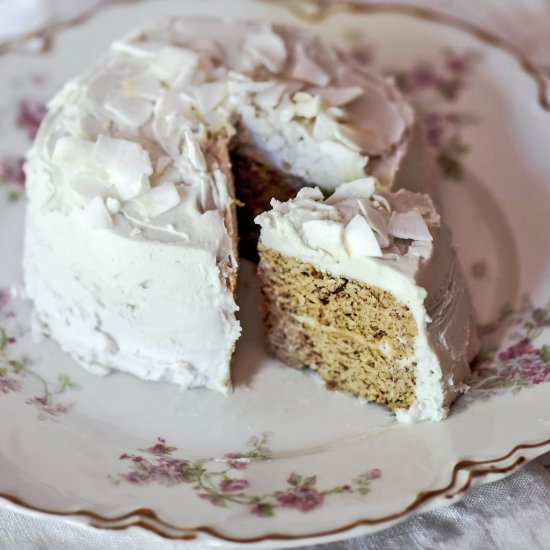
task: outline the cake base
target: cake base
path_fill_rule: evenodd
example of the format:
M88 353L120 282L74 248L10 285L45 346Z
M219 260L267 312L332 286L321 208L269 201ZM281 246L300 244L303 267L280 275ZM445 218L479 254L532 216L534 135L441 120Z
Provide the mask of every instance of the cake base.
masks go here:
M414 343L417 332L416 322L409 310L386 291L352 280L320 272L312 265L259 245L260 263L258 269L262 287L264 324L271 353L289 366L296 368L310 368L317 371L330 389L338 389L396 409L410 408L415 399L415 381Z

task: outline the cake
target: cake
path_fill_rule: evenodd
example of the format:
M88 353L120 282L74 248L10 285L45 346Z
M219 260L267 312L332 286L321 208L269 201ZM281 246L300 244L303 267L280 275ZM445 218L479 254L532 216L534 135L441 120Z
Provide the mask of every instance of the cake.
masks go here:
M26 163L28 202L24 251L24 281L40 328L88 370L101 375L115 369L146 379L172 382L186 388L202 386L225 393L231 386L230 361L241 331L235 294L238 267L236 206L240 204L239 229L245 254L255 255L258 235L252 217L267 209L272 196L285 202L303 187L318 186L326 194L338 189L342 182L373 176L385 190L391 188L408 144L414 112L390 81L369 72L350 56L313 35L294 28L258 22L226 22L210 19L168 18L113 43L106 55L81 75L69 82L52 100Z
M390 407L401 422L440 420L448 414L450 404L464 389L464 381L470 374L469 362L478 351L474 320L465 281L451 243L449 230L441 221L429 196L404 190L391 193L377 191L375 178L364 178L339 185L326 199L319 188L302 188L294 199L284 202L273 200L271 210L258 216L257 221L261 227L259 272L263 297L264 319L269 346L273 354L289 366L316 370L330 389L341 390Z

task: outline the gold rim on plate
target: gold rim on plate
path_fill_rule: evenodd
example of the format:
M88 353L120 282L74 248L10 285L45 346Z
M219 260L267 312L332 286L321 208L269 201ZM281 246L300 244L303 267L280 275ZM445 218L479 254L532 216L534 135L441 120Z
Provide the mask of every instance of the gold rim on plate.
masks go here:
M475 479L492 474L508 474L527 461L526 456L518 456L511 464L501 465L521 451L533 449L550 449L550 438L536 443L519 444L500 457L486 460L462 460L456 463L451 471L451 478L447 485L440 488L418 493L415 499L401 511L374 518L362 518L333 529L297 535L273 532L247 538L228 536L211 527L199 526L186 528L173 525L161 519L156 512L148 508L139 508L118 516L109 517L87 510L59 511L35 506L16 496L0 492L0 498L20 507L35 512L61 517L86 517L92 527L108 530L123 530L132 527L139 527L167 539L192 541L201 533L229 543L249 544L270 541L289 541L323 537L340 534L362 526L379 524L400 519L428 502L440 497L452 499L465 493L471 486ZM365 14L390 14L401 15L457 29L473 36L482 42L505 52L512 56L535 83L537 88L538 103L545 111L550 112L549 87L550 68L539 67L528 59L519 49L501 37L474 24L454 16L423 7L400 4L387 4L379 2L361 3L355 1L311 0L257 0L257 1L281 6L298 18L309 23L317 23L336 13ZM81 25L106 6L136 4L144 0L112 0L109 4L101 3L74 18L50 25L44 28L4 42L0 46L0 55L24 51L23 47L31 41L39 40L39 48L34 50L35 55L53 50L56 36L63 31ZM467 473L465 481L460 485L459 480L460 473Z

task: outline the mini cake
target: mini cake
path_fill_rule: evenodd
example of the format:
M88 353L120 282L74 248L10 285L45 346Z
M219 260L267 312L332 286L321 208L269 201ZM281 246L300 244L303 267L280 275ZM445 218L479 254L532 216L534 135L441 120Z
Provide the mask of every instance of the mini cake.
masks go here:
M292 367L315 369L330 388L345 391L393 408L399 421L441 420L447 415L450 404L463 389L463 381L470 373L469 362L477 352L477 340L465 281L451 244L449 230L441 222L429 196L402 190L395 193L376 193L374 178L367 178L340 185L326 200L319 189L303 188L292 201L272 201L272 210L256 217L261 227L259 272L261 279L265 325L269 344L273 354Z
M270 197L287 200L302 186L316 184L328 193L347 180L375 175L385 187L390 188L407 147L413 116L412 110L391 83L358 66L351 57L301 30L262 23L224 23L216 20L170 18L113 44L107 54L85 73L68 83L52 102L26 163L28 199L24 260L25 286L43 330L84 366L99 374L115 368L146 379L170 381L185 387L204 386L224 393L230 385L230 359L241 330L236 314L235 283L238 270L236 204L241 203L240 237L254 253L257 237L251 218L268 207Z

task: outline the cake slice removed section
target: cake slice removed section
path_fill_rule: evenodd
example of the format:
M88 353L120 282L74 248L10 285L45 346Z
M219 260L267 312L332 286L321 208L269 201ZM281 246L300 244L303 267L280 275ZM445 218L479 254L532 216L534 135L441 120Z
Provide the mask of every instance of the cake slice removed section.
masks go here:
M400 421L440 420L448 414L449 406L464 388L463 381L470 373L469 362L477 352L478 346L469 295L450 238L450 231L442 224L429 196L401 190L396 193L376 193L373 177L341 185L327 200L319 189L303 188L293 200L285 202L272 201L272 209L255 218L261 227L259 272L262 287L265 328L271 352L291 367L317 370L329 389L345 391L391 407Z

